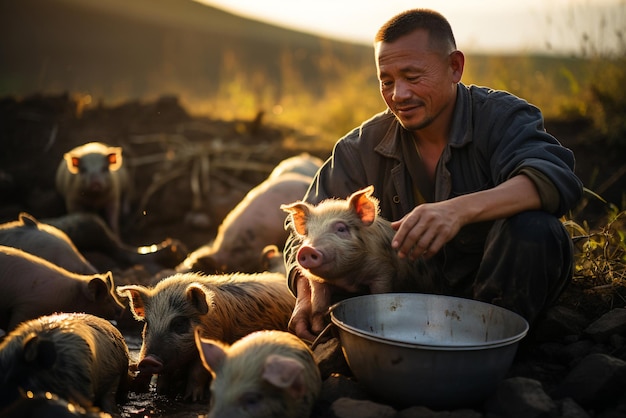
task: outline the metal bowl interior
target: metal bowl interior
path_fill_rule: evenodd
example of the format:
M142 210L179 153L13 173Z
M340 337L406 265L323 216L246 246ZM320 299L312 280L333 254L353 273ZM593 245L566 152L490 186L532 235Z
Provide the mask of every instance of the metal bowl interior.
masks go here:
M357 380L375 397L392 404L401 406L422 405L437 409L470 406L482 401L493 392L510 367L520 341L528 332L528 324L521 316L500 307L472 300L438 295L396 293L361 296L345 300L333 306L330 319L338 329L344 355Z
M406 344L411 347L418 346L425 349L452 350L491 348L502 345L507 345L520 340L526 335L529 327L527 321L518 314L494 305L478 301L448 296L424 294L390 293L389 294L367 295L348 299L338 303L331 310L331 320L337 326L361 335L393 344Z

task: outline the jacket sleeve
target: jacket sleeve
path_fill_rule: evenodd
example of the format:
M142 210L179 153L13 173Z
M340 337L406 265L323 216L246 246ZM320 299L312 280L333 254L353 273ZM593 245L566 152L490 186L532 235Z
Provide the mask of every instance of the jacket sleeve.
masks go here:
M543 117L539 109L523 100L511 95L494 92L483 104L483 108L479 113L499 116L474 121L479 125L476 132L490 132L485 153L489 155L490 167L494 184L499 184L518 174L527 174L536 185L542 200L543 209L559 217L575 206L582 196L583 189L581 180L574 173L575 160L573 152L560 144L556 138L545 131Z

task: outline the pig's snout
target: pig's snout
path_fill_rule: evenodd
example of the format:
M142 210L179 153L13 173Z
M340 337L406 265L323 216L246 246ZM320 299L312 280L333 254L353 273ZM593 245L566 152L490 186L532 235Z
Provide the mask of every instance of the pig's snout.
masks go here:
M298 262L303 268L308 269L319 267L323 262L323 254L319 251L313 247L304 245L300 247L297 254L297 258Z
M147 375L155 374L159 374L163 368L163 364L161 359L154 355L148 355L139 362L138 367L140 374L149 374Z

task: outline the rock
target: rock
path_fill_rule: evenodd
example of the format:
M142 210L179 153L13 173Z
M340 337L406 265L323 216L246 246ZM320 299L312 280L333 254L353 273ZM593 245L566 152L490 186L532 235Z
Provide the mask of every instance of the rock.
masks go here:
M559 341L565 337L573 335L579 335L585 327L589 326L589 320L581 313L567 307L560 305L556 305L548 310L544 319L537 323L533 332L534 337L536 341L540 342Z
M569 397L584 407L592 407L596 406L603 407L614 402L623 393L626 386L626 362L606 354L595 353L587 356L576 365L557 387L553 395L556 399Z
M396 414L396 410L389 406L366 400L357 400L349 398L341 398L332 403L332 411L337 418L393 418Z
M352 374L346 361L342 351L340 342L338 338L332 338L316 346L313 351L316 362L318 365L322 378L325 379L333 373L338 373L349 377Z
M590 353L594 345L593 341L589 340L580 340L564 346L564 347L561 353L564 364L574 364L578 362L583 358Z
M590 415L579 405L575 401L570 398L564 398L561 403L561 412L559 416L569 418L590 418Z
M348 398L360 400L368 399L368 394L352 379L342 375L335 373L324 379L322 385L322 389L315 406L314 410L312 414L312 418L327 418L333 416L329 409L335 401L341 398Z
M505 380L499 385L494 395L487 400L485 406L486 412L509 418L558 417L558 406L545 392L541 383L536 380L523 377L514 377Z
M615 308L603 315L584 329L584 334L597 342L605 342L613 335L626 333L626 308Z
M393 418L479 418L483 417L483 414L470 409L462 409L451 411L434 411L426 407L420 406L414 406L401 411Z

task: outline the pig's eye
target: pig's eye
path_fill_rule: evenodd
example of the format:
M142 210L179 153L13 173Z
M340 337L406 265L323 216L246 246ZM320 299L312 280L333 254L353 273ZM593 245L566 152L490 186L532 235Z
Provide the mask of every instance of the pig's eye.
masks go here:
M189 319L185 317L177 317L172 320L169 327L170 331L171 331L177 334L183 334L188 332L189 328Z
M335 227L335 232L339 234L348 234L349 232L349 227L343 222L337 222L334 227Z
M262 403L263 399L263 395L258 392L246 392L238 399L242 409L249 412L252 412L258 409Z

